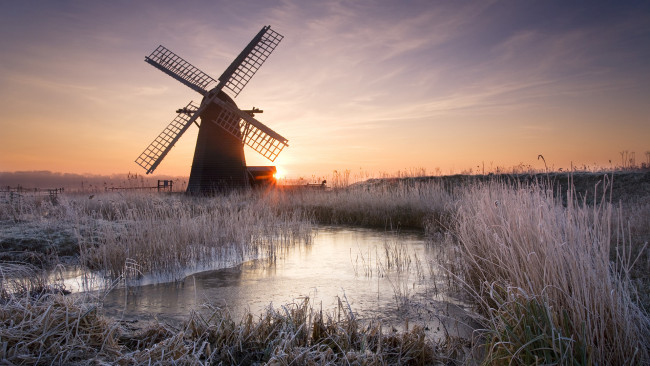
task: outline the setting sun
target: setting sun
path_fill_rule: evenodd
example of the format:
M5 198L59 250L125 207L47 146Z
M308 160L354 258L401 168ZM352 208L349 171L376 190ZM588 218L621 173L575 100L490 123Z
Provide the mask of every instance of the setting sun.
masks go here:
M287 177L284 169L280 167L276 167L276 173L274 174L274 178L279 181L280 180Z

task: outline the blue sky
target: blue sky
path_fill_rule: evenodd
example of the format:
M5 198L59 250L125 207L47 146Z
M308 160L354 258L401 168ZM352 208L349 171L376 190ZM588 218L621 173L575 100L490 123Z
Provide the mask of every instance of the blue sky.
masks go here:
M291 176L325 175L336 169L375 173L417 168L447 173L470 169L485 162L485 168L526 164L543 168L536 155L543 154L550 166L557 168L583 164L605 166L620 162L620 150L635 151L639 164L650 147L650 2L483 1L479 2L417 1L191 1L187 2L145 1L30 1L6 3L0 17L0 112L0 171L41 170L81 173L121 173L140 169L133 161L175 115L174 110L201 96L142 61L160 43L216 78L260 28L267 24L286 37L235 102L242 108L259 107L265 110L259 119L289 139L289 146L275 162ZM189 172L197 130L186 133L156 172L183 176ZM248 164L269 163L247 150Z

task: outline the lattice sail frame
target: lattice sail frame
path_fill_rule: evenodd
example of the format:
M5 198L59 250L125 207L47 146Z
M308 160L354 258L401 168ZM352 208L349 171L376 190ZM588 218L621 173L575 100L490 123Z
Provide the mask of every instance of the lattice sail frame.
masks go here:
M220 82L224 83L225 88L231 91L235 98L246 85L284 37L270 28L270 26L265 26L244 49L219 78Z
M151 174L182 135L210 103L214 102L222 106L223 113L231 113L230 117L225 116L214 121L228 132L239 138L254 150L273 162L284 147L288 146L288 140L246 113L224 102L217 98L218 92L225 87L235 98L240 93L284 37L270 28L266 25L248 44L220 77L217 81L165 47L161 45L148 56L145 61L204 96L204 102L199 108L191 102L184 108L196 110L191 116L186 113L180 113L146 149L136 160L137 164L147 170L147 174ZM238 128L239 134L235 133Z
M162 159L178 140L180 137L199 116L195 113L191 115L184 113L179 113L169 124L139 156L135 161L139 165L147 171L147 174L153 172ZM200 108L191 101L184 109L198 110Z
M240 138L242 142L250 147L264 157L273 162L284 148L288 146L288 140L254 118L248 114L238 109L227 103L217 99L214 101L222 107L221 111L217 117L213 122L235 137Z
M205 96L208 91L216 85L217 81L170 50L160 45L147 57L145 57L145 61L176 79L187 86Z

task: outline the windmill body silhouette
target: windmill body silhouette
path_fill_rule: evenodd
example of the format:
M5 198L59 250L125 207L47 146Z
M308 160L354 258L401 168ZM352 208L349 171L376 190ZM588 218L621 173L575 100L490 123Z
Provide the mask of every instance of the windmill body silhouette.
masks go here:
M140 155L135 161L149 174L153 172L178 140L194 123L200 126L187 189L188 193L206 194L250 186L251 176L247 169L243 147L244 143L269 160L274 161L283 148L288 146L288 140L254 118L254 114L263 112L255 107L251 110L240 110L231 97L237 96L283 38L283 37L266 25L250 42L218 79L214 79L161 45L144 60L199 93L203 96L201 104L197 105L191 102L183 108L177 110L177 116ZM200 118L200 125L196 122Z

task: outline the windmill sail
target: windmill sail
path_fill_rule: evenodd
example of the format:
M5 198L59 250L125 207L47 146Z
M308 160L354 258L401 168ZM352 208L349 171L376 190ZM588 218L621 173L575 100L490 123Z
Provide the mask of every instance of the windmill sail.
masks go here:
M213 122L220 126L226 131L236 137L241 139L243 143L247 145L266 158L273 162L280 153L288 144L288 140L270 128L248 114L229 104L219 99L215 99L214 102L222 107L221 111L217 117ZM234 124L233 121L239 121Z
M139 165L146 170L148 174L152 173L182 135L197 118L199 116L198 109L200 108L191 102L183 110L197 110L192 115L188 114L184 112L180 112L158 136L140 155L135 161Z
M251 41L218 79L226 88L232 92L234 97L238 95L284 37L271 29L270 26L265 26Z
M161 45L147 57L145 57L145 61L176 79L187 86L205 96L208 91L217 84L217 81L165 47Z

